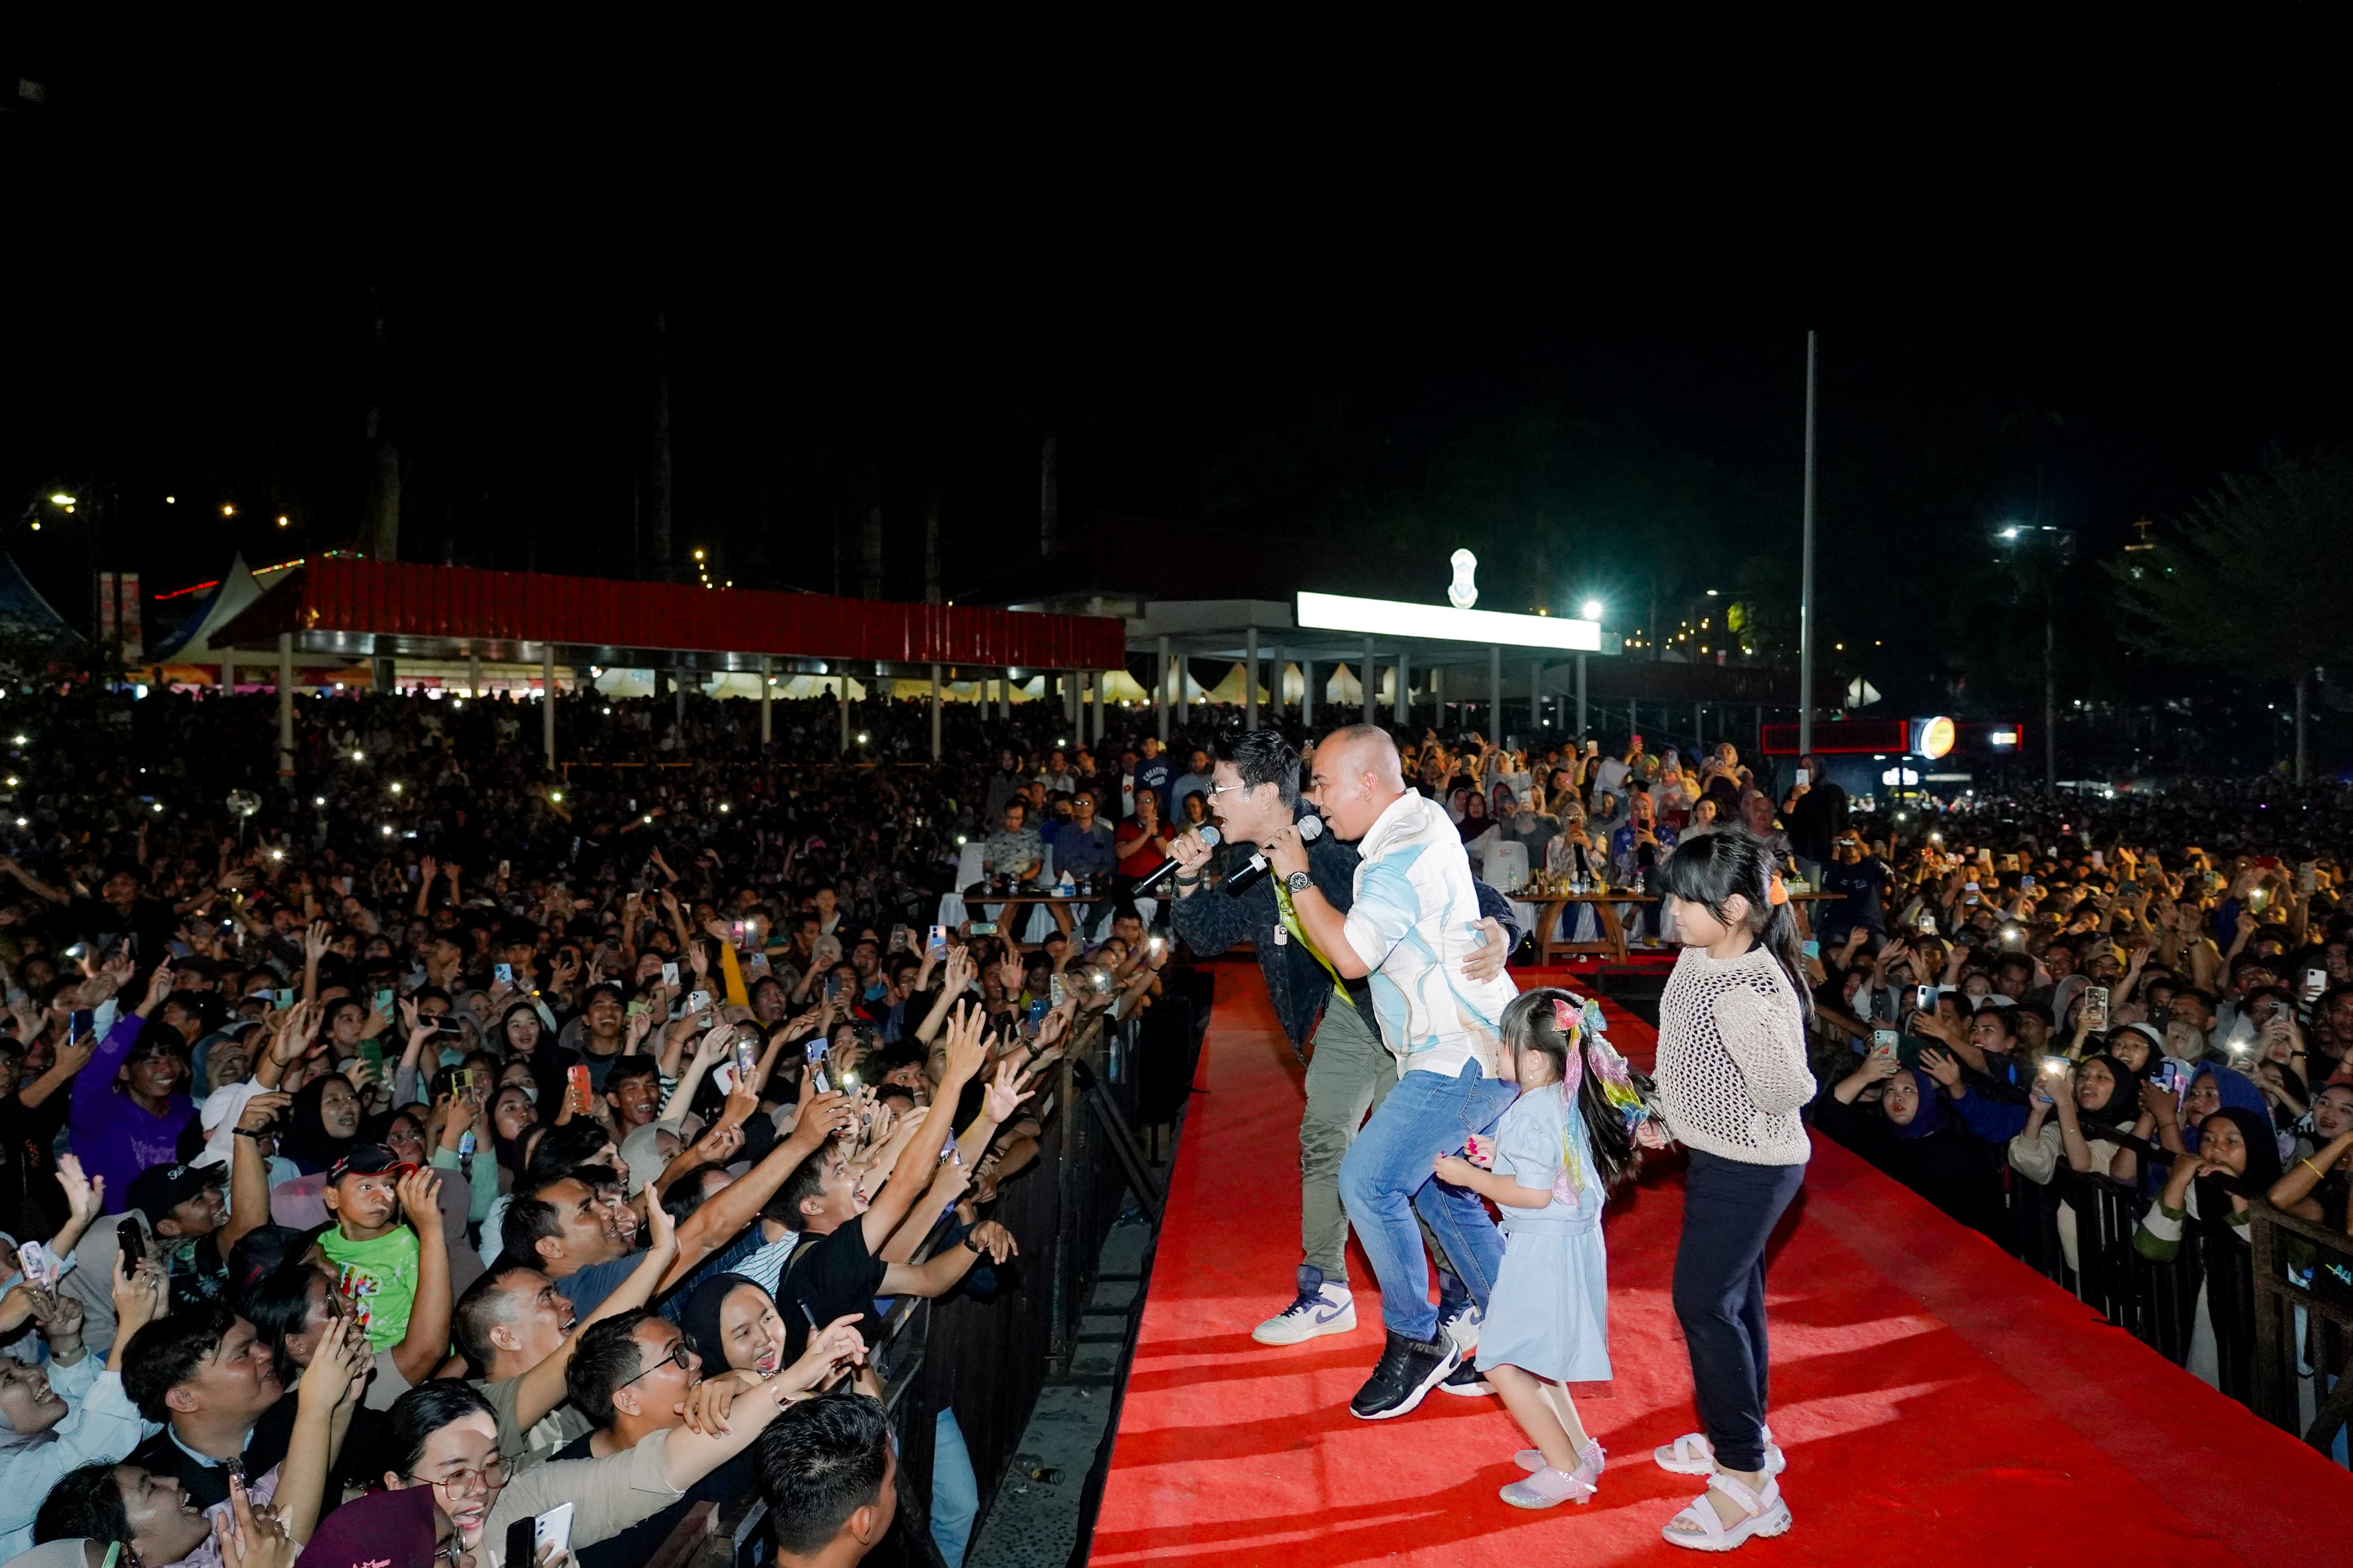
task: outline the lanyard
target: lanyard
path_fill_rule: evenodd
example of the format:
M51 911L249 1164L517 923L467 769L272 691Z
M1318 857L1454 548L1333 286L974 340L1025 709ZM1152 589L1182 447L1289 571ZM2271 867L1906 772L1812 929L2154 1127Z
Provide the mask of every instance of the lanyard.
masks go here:
M1345 1005L1355 1006L1345 982L1329 961L1308 938L1297 917L1287 882L1277 877L1273 882L1273 889L1282 922L1289 931L1325 970L1333 981L1334 993Z

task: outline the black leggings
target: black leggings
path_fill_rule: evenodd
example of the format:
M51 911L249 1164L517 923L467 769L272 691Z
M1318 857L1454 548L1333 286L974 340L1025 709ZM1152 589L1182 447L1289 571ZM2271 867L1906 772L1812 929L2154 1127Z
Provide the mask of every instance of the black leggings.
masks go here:
M1751 1473L1763 1469L1768 1375L1764 1282L1766 1245L1777 1222L1803 1183L1805 1165L1764 1165L1732 1160L1695 1149L1690 1151L1683 1229L1673 1273L1672 1300L1691 1355L1697 1409L1720 1468Z

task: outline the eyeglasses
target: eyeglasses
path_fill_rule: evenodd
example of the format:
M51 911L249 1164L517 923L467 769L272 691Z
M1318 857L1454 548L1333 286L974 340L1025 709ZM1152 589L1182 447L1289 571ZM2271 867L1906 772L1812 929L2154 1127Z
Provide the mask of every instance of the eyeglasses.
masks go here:
M1243 791L1250 787L1247 784L1212 784L1205 793L1212 797L1226 793Z
M644 1368L637 1374L616 1387L615 1393L659 1370L666 1364L673 1364L682 1371L691 1369L691 1352L686 1340L681 1337L672 1342L669 1352Z
M409 1479L425 1482L453 1498L476 1492L493 1493L502 1489L509 1478L509 1466L503 1456L495 1456L480 1468L460 1468L438 1479L428 1479L412 1474Z

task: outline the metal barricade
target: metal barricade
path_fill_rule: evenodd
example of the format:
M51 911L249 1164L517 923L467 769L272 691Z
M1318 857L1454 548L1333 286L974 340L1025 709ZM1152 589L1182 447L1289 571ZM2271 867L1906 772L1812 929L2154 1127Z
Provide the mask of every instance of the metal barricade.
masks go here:
M1041 1126L1037 1166L1005 1182L988 1215L1013 1232L1021 1254L996 1270L994 1288L978 1295L965 1289L935 1301L901 1300L890 1316L877 1357L899 1446L901 1526L868 1563L938 1564L927 1528L937 1424L942 1412L953 1412L976 1478L983 1511L1008 1467L1043 1384L1068 1364L1106 1237L1132 1198L1156 1226L1162 1194L1135 1139L1145 1117L1176 1118L1183 1102L1152 1104L1146 1089L1166 1083L1173 1064L1157 1061L1158 1052L1181 1057L1182 1079L1189 1084L1198 1037L1193 993L1172 968L1163 998L1139 1017L1121 1024L1096 1014L1084 1022L1060 1069L1053 1091L1036 1112ZM920 1253L927 1258L947 1232L943 1228Z
M2353 1414L2353 1376L2348 1376L2348 1347L2353 1347L2353 1238L2255 1201L2251 1206L2249 1231L2249 1404L2255 1412L2325 1454L2333 1453ZM2312 1415L2305 1417L2300 1395L2306 1377L2311 1379ZM2290 1274L2291 1255L2310 1251L2309 1268ZM2297 1332L2297 1314L2304 1318L2304 1332Z

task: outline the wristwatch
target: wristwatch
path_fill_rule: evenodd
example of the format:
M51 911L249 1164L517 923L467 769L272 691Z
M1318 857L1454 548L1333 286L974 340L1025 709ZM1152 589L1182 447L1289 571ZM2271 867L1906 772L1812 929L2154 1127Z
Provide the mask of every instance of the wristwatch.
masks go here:
M1313 886L1313 879L1309 871L1302 870L1290 874L1285 879L1285 886L1294 896L1303 892Z

